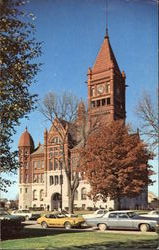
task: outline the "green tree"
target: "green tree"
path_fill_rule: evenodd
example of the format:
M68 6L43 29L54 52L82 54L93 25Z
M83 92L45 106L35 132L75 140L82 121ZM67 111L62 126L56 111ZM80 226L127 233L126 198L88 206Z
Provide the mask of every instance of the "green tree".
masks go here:
M0 56L1 73L0 78L0 146L1 150L0 155L0 161L1 173L14 173L18 166L17 157L17 152L11 152L12 135L15 133L15 127L20 124L20 119L27 116L27 115L35 106L37 95L31 95L28 88L33 84L33 80L40 68L40 64L34 60L41 55L41 43L37 42L35 38L35 28L32 23L33 13L27 14L22 9L26 1L16 0L0 0ZM1 175L0 180L0 190L6 191L7 186L12 183Z

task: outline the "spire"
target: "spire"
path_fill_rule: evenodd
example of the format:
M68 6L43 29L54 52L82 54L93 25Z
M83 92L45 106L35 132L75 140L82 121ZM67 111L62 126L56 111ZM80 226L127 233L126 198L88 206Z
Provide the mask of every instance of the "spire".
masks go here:
M106 33L105 38L108 38L108 0L106 0Z
M114 68L116 71L120 72L120 70L118 66L117 62L112 49L110 44L108 35L108 31L107 30L106 35L100 49L95 61L95 62L92 68L92 73L97 73L105 71L111 69L109 68Z

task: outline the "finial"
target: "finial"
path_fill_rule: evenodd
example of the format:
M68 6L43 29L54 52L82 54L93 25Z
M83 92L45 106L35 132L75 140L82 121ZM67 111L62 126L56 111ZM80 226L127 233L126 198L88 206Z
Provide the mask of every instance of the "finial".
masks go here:
M108 35L108 0L106 0L106 33L105 38L106 38L110 37Z
M25 131L27 131L27 125L25 128Z

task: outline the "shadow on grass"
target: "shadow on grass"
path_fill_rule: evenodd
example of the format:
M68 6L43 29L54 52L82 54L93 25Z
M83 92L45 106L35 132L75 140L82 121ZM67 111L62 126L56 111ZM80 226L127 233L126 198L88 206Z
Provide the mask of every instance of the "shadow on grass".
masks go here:
M68 233L76 232L76 233L80 232L81 234L81 230L76 229L76 231L69 230L58 228L50 228L45 229L39 228L25 228L24 226L23 230L19 231L20 232L15 232L9 233L5 232L1 234L1 240L5 240L18 239L32 238L36 237L51 236L59 234ZM84 228L82 231L83 232L85 232Z
M57 249L59 250L110 250L108 249L121 250L125 249L127 250L138 249L142 250L151 249L153 250L158 249L158 240L146 240L134 241L120 242L120 241L118 238L116 241L112 241L104 243L88 244L90 245L75 246L65 247L59 248ZM58 248L49 247L48 247L44 249L47 250L56 249Z

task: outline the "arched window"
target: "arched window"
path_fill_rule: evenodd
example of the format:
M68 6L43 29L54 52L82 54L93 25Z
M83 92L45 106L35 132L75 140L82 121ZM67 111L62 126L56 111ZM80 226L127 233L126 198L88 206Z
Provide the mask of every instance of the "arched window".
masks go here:
M78 191L77 190L75 191L74 200L78 200Z
M44 190L42 190L44 189L40 190L40 201L43 201L44 195Z
M33 200L37 200L37 190L33 190Z
M81 198L82 200L86 200L87 199L87 195L86 188L82 188L81 191Z

